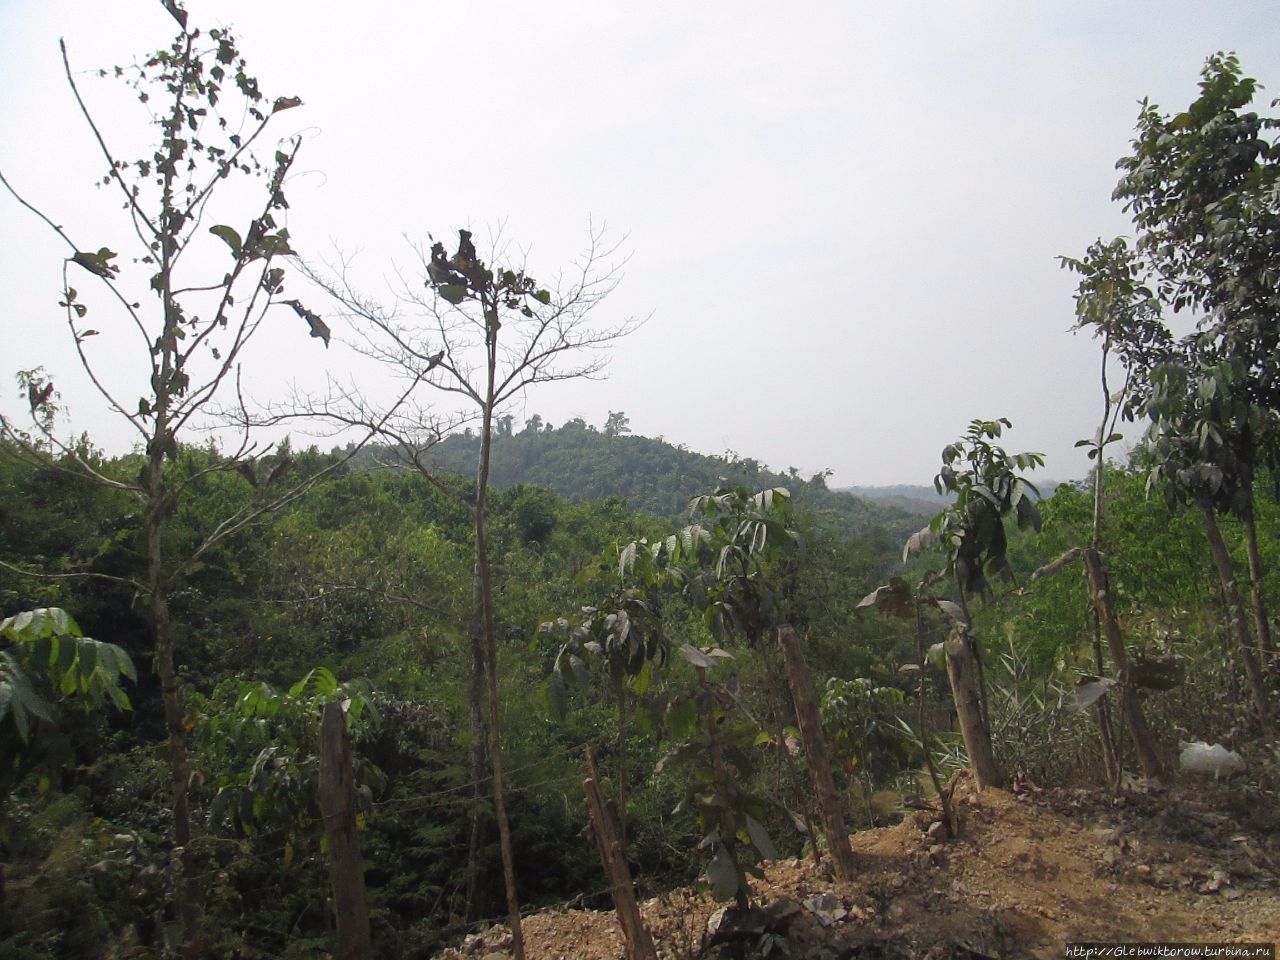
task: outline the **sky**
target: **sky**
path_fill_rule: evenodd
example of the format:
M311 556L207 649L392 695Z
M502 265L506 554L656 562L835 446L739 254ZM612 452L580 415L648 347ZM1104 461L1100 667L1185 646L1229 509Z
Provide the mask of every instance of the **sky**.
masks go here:
M625 411L633 431L709 453L732 452L807 474L830 468L833 486L931 482L942 449L974 418L1011 418L1006 447L1046 453L1045 477L1082 478L1088 463L1074 441L1093 434L1101 407L1098 344L1072 328L1074 280L1056 260L1130 228L1111 196L1143 97L1174 113L1192 101L1205 56L1230 49L1264 86L1263 109L1280 88L1280 10L1273 2L1120 0L884 3L815 1L801 5L707 2L380 2L189 0L192 23L231 26L267 95L302 97L304 107L281 114L276 136L301 135L302 153L288 185L288 226L298 252L313 263L350 256L363 291L390 302L389 276L412 261L409 243L467 228L484 238L499 230L537 278L552 278L576 259L594 227L626 253L618 288L596 308L600 325L645 321L612 349L605 379L537 385L509 410L519 423L536 412L555 426L575 416L600 426L610 411ZM150 131L121 86L80 71L129 62L168 42L172 20L148 0L0 0L0 173L87 249L124 241L118 198L91 185L106 170L63 77L57 38L65 38L74 71L106 137L127 155ZM134 441L79 371L59 302L65 249L45 224L0 193L0 412L21 419L15 372L42 365L55 380L73 428L115 453ZM247 381L255 398L318 388L328 374L380 391L387 379L341 342L350 336L321 294L292 279L288 290L331 319L336 339L327 351L285 318L264 328ZM103 308L92 357L123 394L136 389L139 343Z

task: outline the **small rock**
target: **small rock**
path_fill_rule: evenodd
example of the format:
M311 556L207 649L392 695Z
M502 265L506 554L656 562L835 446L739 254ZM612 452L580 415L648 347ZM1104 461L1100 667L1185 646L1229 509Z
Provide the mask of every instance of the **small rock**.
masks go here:
M1211 872L1211 876L1196 888L1199 893L1204 894L1208 894L1217 893L1230 884L1230 877L1224 870L1216 869Z
M845 918L849 914L840 900L834 893L827 891L813 896L804 901L804 905L814 916L823 927L829 927L834 923Z
M706 934L710 937L714 937L723 925L728 911L728 907L721 907L712 913L708 919L706 926Z

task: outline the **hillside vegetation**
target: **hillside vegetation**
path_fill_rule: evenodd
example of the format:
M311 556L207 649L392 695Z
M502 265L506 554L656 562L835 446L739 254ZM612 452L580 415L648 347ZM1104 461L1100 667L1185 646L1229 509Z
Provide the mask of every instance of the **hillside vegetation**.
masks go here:
M254 157L299 97L266 97L228 30L197 30L179 1L162 0L173 42L101 81L125 80L155 147L124 161L93 126L130 249L75 248L60 213L37 213L69 247L59 305L84 373L137 443L115 456L74 428L53 375L17 370L25 416L0 420L0 954L7 958L422 958L457 950L515 958L591 955L608 924L610 957L1060 956L1062 939L1118 936L1274 938L1280 863L1280 753L1275 714L1280 668L1273 612L1280 578L1280 121L1249 110L1257 88L1228 54L1208 58L1195 102L1173 116L1145 103L1116 194L1133 220L1133 240L1100 241L1062 264L1078 278L1075 314L1102 354L1096 422L1080 426L1094 470L1082 482L1036 490L1042 453L1009 451L1010 420L977 418L940 452L929 520L733 454L714 458L629 433L624 413L552 427L534 417L518 432L508 412L528 392L599 372L599 354L635 327L592 317L618 280L598 234L564 283L545 286L501 252L486 260L466 228L414 251L419 268L385 304L297 260L285 220L301 139ZM239 371L272 307L317 352L342 328L367 349L402 393L383 407L334 378L331 394L249 408ZM304 419L351 443L328 452L263 441L260 431ZM1196 332L1175 338L1165 319L1192 313ZM1136 452L1123 464L1110 457L1127 432Z
M797 504L845 534L880 529L896 539L903 539L920 526L921 508L903 509L896 504L828 488L824 472L804 479L794 468L784 474L769 470L755 459L729 454L715 457L672 444L663 439L630 435L624 414L614 412L600 430L578 418L554 428L534 414L518 432L511 417L500 418L494 438L490 479L497 488L529 483L550 490L575 502L616 497L633 510L676 520L686 512L692 491L710 490L723 483L739 484L756 490L782 486L790 490ZM470 431L448 435L426 453L425 460L440 471L464 477L473 473L479 450L480 438ZM356 461L369 465L390 460L376 445L365 450Z

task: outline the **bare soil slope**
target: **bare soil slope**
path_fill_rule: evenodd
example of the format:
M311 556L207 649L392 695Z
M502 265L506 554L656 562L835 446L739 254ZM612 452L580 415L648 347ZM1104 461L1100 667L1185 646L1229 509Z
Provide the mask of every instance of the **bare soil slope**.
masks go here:
M756 905L740 936L752 950L770 946L763 933L781 937L791 958L1062 958L1065 942L1126 940L1272 942L1280 938L1280 827L1275 796L1211 783L1169 790L1137 787L1117 797L1090 791L975 792L962 783L956 805L963 824L959 839L946 840L930 814L920 813L895 827L865 831L852 838L862 871L855 882L835 881L824 864L789 859L766 865L766 880L753 882ZM613 913L575 910L531 916L524 926L529 960L612 960L624 957L622 937ZM721 905L693 890L681 890L641 905L661 957L682 960L734 937L735 918L712 918ZM499 926L442 954L440 960L509 954L510 934ZM781 940L773 940L774 955L783 956ZM708 936L708 919L719 937Z

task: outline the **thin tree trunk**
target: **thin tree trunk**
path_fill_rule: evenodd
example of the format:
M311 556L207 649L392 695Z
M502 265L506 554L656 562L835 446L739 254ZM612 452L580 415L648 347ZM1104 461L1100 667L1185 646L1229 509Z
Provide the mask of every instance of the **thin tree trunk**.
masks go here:
M1100 740L1103 752L1104 772L1108 786L1112 789L1116 789L1121 781L1122 770L1112 731L1109 706L1104 697L1097 701L1095 714L1099 728ZM1095 670L1099 678L1105 677L1105 661L1103 655L1101 621L1096 608L1091 608L1092 632L1092 646L1095 664Z
M337 937L337 960L371 960L372 956L368 908L356 818L354 774L350 739L341 705L336 702L324 705L321 720L321 743L318 797L329 847L330 881L333 897Z
M1275 651L1271 633L1265 596L1264 570L1258 544L1255 517L1252 476L1250 470L1245 477L1247 500L1241 518L1244 529L1251 588L1251 603L1255 629L1265 672L1274 670L1276 666Z
M976 669L978 695L983 726L987 730L989 739L992 728L989 709L989 702L985 671L984 656L981 644L971 631L969 634L970 644ZM960 606L967 624L972 624L972 617L967 602L965 590L957 574L954 581Z
M498 662L495 618L487 544L487 488L489 475L496 373L498 320L495 304L485 302L484 309L487 326L487 386L484 405L475 510L476 568L480 586L480 612L485 642L491 763L493 780L494 815L497 822L509 921L513 939L514 960L524 960L525 954L520 909L515 880L514 863L509 824L506 812L501 740L500 697L498 683Z
M715 715L713 694L707 681L705 667L695 667L699 685L703 694L703 719L707 730L714 788L717 797L728 799L727 779L720 740L719 726ZM738 886L735 896L736 906L744 913L750 909L750 900L746 890L746 879L736 854L736 831L732 815L726 803L720 806L720 842L727 850L738 874Z
M483 853L487 822L485 802L489 795L489 780L486 713L487 690L486 683L486 651L483 618L480 612L484 602L478 564L473 568L473 615L470 633L472 660L471 680L469 690L470 756L470 774L472 782L472 805L470 817L468 864L465 900L468 919L475 919L480 913L478 901L484 869Z
M917 648L917 663L919 667L918 688L918 729L926 766L933 786L941 804L945 828L949 838L955 838L958 834L957 825L952 813L950 796L943 786L932 751L926 713L926 678L924 636L924 622L920 603L917 599L914 605Z
M948 675L962 735L979 790L1003 784L1003 776L995 758L989 730L984 723L977 680L977 667L971 636L967 627L960 624L954 624L944 645Z
M160 678L167 737L173 807L173 826L174 854L179 864L179 878L175 898L176 909L183 933L183 960L198 960L203 954L200 932L196 892L195 858L192 843L189 788L191 773L183 725L182 693L175 669L167 601L162 584L159 593L152 593L151 609L155 636L157 672Z
M777 689L777 697L770 698L774 705L771 709L772 733L776 748L786 766L795 803L803 818L805 830L810 842L812 859L816 865L821 863L821 853L813 820L810 799L805 793L805 787L791 751L788 746L778 708L778 703L790 703L793 710L794 706L788 690ZM772 672L777 668L771 664L768 669ZM785 665L781 674L785 679ZM763 650L768 651L767 645Z
M146 521L148 562L148 587L157 671L160 681L167 737L173 805L173 826L174 854L179 864L179 878L174 901L183 936L182 956L187 960L198 960L203 953L196 893L197 876L192 839L190 807L190 765L185 743L183 696L175 666L168 598L168 586L163 573L163 528L168 509L168 493L164 480L164 465L170 440L165 391L171 372L171 353L162 350L156 394L157 402L155 429L148 448Z
M1105 448L1114 434L1121 408L1114 404L1108 381L1107 365L1111 342L1111 331L1106 327L1102 347L1100 378L1103 401L1103 414L1098 428L1096 449L1097 459L1093 480L1093 505L1091 547L1094 554L1095 570L1091 573L1087 570L1093 616L1093 649L1096 669L1100 678L1105 676L1101 637L1103 630L1103 608L1108 609L1108 623L1115 628L1115 637L1119 637L1118 626L1106 587L1107 577L1101 559L1102 520L1105 459ZM1104 697L1097 705L1097 714L1103 750L1105 772L1113 790L1119 790L1123 771L1121 752L1111 722L1109 705ZM1128 721L1131 715L1142 730L1147 730L1140 705L1131 691L1121 694L1121 711ZM1141 746L1136 748L1141 756L1145 750L1148 761L1158 761L1148 731L1140 737L1135 729L1131 731ZM1127 658L1124 654L1123 643L1115 644L1123 659L1115 662L1117 671L1123 664L1126 672L1122 689L1127 689ZM1130 386L1127 376L1121 395L1126 395ZM1098 592L1092 589L1095 579L1102 589ZM1141 762L1147 776L1152 776L1146 763ZM1112 636L1108 633L1108 644ZM1125 697L1129 698L1126 708Z
M593 752L589 745L585 751L584 764L587 776L583 784L598 849L610 881L612 897L627 946L628 960L657 960L656 950L651 937L641 918L620 832L621 824L615 820L599 791L599 778Z
M1111 603L1108 578L1099 553L1092 545L1083 553L1091 600L1102 626L1115 672L1121 713L1128 730L1145 777L1152 778L1161 776L1163 770L1134 687L1131 682L1129 663L1118 621Z
M615 691L618 701L619 719L617 743L618 763L617 808L617 821L618 833L621 849L625 850L627 829L627 739L627 714L626 691L620 679L616 683Z
M849 836L843 809L831 775L830 761L812 679L793 628L785 625L778 629L777 639L783 658L784 666L808 760L810 776L817 801L824 834L839 878L849 880L856 876L856 864L849 841Z
M1211 506L1201 506L1210 549L1226 599L1232 631L1239 646L1258 719L1264 729L1269 729L1270 723L1267 692L1263 674L1248 627L1243 604L1239 591L1229 550L1222 536L1215 512Z

